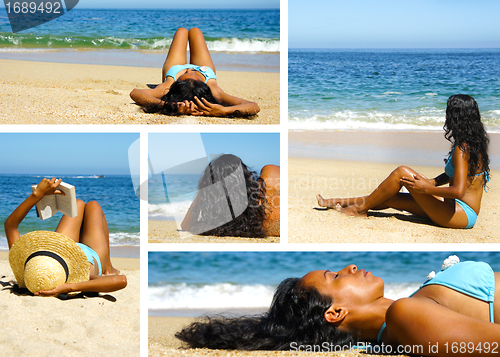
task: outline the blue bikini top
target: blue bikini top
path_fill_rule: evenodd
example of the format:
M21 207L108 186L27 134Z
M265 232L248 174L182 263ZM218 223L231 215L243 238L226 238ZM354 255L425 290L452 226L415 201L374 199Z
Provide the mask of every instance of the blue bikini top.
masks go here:
M456 148L456 145L453 149L446 162L445 169L445 174L449 177L451 178L454 177L454 166L452 161L452 157L454 152ZM479 176L484 174L485 176L486 183L490 182L489 181L489 176L487 172L485 171L482 172L473 176Z
M175 65L171 67L170 68L167 72L165 79L166 81L166 77L170 77L174 78L174 81L177 81L176 77L179 72L188 68L191 68L202 74L205 78L205 82L206 84L209 79L217 79L215 72L210 67L206 66L200 66L191 64L188 64L184 65Z
M494 323L494 312L493 308L495 289L495 275L489 264L483 262L465 261L454 265L444 270L439 272L432 278L423 283L417 291L410 295L410 297L422 288L429 285L441 285L488 303L490 307L490 322ZM381 343L382 334L386 326L385 322L380 330L376 342Z

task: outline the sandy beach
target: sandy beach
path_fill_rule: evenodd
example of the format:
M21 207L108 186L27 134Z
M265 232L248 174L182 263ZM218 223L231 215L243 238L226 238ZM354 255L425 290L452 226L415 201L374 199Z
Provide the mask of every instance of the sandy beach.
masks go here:
M217 71L218 84L226 93L242 98L257 102L261 109L260 113L252 119L240 119L205 117L179 116L174 117L157 114L145 114L129 97L130 91L135 88L147 88L147 84L159 84L161 80L161 68L152 68L41 62L0 59L1 72L0 77L0 124L280 124L280 96L279 73Z
M182 345L182 342L174 337L175 333L181 330L182 328L195 320L194 318L182 317L168 317L148 316L148 323L149 334L148 339L148 348L150 357L168 356L183 356L187 357L192 356L231 356L235 357L244 356L267 357L274 356L280 357L299 356L325 356L324 352L313 353L309 352L289 351L233 351L202 349L189 349ZM349 356L371 356L368 354L362 353L351 350L350 351L339 353L331 353L327 356L336 356L340 357Z
M500 187L496 177L500 176L500 170L496 169L491 170L491 179L488 185L488 192L483 194L481 209L476 225L471 229L453 229L438 227L429 220L423 219L408 213L391 209L382 211L370 211L367 218L355 218L346 216L332 209L326 210L318 206L316 196L319 192L324 198L339 197L354 197L369 194L398 166L407 165L428 177L435 177L443 172L443 166L434 165L433 157L440 159L445 156L449 149L449 145L439 132L431 133L310 132L290 132L289 137L289 221L288 230L290 243L434 243L500 243L500 235L498 214L500 207ZM499 149L499 134L492 134L490 138L490 159L493 166L497 161ZM393 154L384 156L384 152Z
M253 238L231 237L224 237L206 236L194 235L188 232L180 231L177 226L176 222L172 221L148 220L148 239L149 243L280 243L280 237Z
M12 289L14 278L8 262L8 252L0 251L0 282L2 286L0 293L0 309L2 316L0 323L2 352L2 356L47 356L60 355L83 356L140 356L140 322L139 284L140 278L139 259L129 258L112 258L113 265L127 276L128 285L125 289L111 293L101 293L99 297L82 297L66 300L50 297L45 298L19 294Z

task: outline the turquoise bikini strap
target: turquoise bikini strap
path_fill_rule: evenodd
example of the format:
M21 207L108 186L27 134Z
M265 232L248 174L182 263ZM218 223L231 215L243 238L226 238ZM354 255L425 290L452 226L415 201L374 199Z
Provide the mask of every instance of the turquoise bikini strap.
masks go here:
M493 302L489 302L490 308L490 321L491 323L495 323L494 316Z
M377 339L377 343L379 343L379 345L382 341L382 336L384 329L385 331L386 326L386 322L384 322L378 334Z

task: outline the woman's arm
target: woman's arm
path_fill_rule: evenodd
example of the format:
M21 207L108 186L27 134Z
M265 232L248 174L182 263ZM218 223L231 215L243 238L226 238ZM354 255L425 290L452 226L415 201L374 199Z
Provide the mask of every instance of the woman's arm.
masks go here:
M449 183L450 181L449 175L448 177L446 174L447 173L443 173L438 176L434 178L429 180L434 186L442 186Z
M160 105L165 103L161 99L165 93L167 93L171 85L170 81L164 82L153 89L140 89L136 88L130 93L130 97L138 104L142 106L146 106L154 104L158 104Z
M52 178L51 180L44 178L38 185L35 191L12 212L5 222L4 226L9 248L10 249L13 244L20 236L19 230L18 229L19 225L36 203L42 199L45 195L54 194L64 194L59 190L56 189L62 181L61 179Z
M445 178L443 178L444 173L432 180L427 180L423 175L414 175L414 177L405 177L401 179L401 182L405 187L414 189L416 192L425 194L438 196L446 198L462 199L466 190L468 178L468 162L465 154L460 150L455 150L452 159L455 168L453 180L449 180L452 184L448 187L438 187L441 182L445 183Z
M386 314L387 331L383 336L383 343L414 349L408 354L431 356L453 356L457 355L480 356L498 356L500 352L500 324L478 320L458 313L427 298L405 298L397 301L391 305Z
M127 280L125 275L108 275L104 276L91 276L91 280L83 282L63 284L50 291L41 291L34 294L36 295L48 297L49 296L58 296L59 294L82 291L83 292L112 292L123 289L127 286Z
M251 116L257 114L260 110L259 106L255 103L244 99L232 96L224 92L219 86L215 87L210 87L214 96L221 104L213 104L202 98L195 97L195 99L198 111L191 114L193 115L222 116L235 116L239 117L246 116Z

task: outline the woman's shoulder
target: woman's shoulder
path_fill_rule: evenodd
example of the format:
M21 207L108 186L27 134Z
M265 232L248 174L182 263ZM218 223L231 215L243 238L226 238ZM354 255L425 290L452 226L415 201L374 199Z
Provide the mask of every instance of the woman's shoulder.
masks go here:
M269 164L263 167L261 171L260 176L265 182L266 180L267 179L279 179L280 177L280 166Z

